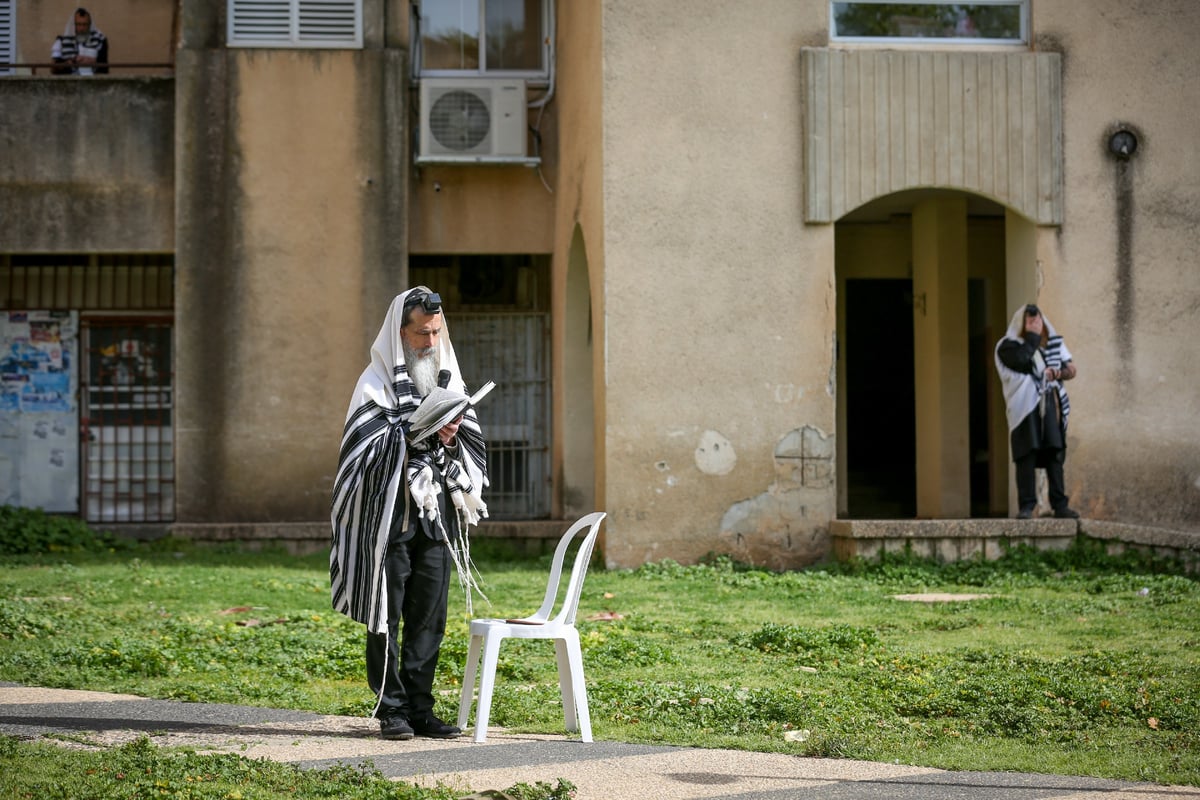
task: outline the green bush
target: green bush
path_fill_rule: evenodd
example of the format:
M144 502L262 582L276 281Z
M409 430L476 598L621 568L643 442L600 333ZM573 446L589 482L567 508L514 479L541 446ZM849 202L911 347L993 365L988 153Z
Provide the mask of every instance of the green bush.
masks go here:
M127 548L129 544L106 532L94 531L86 522L73 517L52 515L40 509L31 509L5 505L0 507L0 556L58 553L101 552Z

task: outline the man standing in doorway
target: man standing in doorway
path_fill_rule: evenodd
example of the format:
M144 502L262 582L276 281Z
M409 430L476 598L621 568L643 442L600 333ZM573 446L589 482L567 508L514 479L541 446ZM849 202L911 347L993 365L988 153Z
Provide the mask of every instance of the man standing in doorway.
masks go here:
M333 607L367 626L367 682L378 698L374 713L384 739L410 739L415 735L442 738L456 738L462 731L435 716L432 689L446 622L450 572L455 568L469 595L473 584L466 529L488 513L480 495L487 483L485 441L472 408L425 439L410 441L410 421L419 404L439 386L465 394L465 387L443 318L440 296L423 286L396 296L371 349L371 362L360 376L347 412L334 488L332 514L333 537L330 564Z
M1030 304L1017 310L1004 337L995 346L995 363L1002 382L1018 491L1018 519L1030 519L1037 504L1036 468L1046 470L1050 503L1056 518L1078 518L1079 514L1069 507L1064 485L1063 465L1065 460L1067 423L1071 405L1063 382L1076 377L1076 369L1069 350L1061 337L1036 305Z

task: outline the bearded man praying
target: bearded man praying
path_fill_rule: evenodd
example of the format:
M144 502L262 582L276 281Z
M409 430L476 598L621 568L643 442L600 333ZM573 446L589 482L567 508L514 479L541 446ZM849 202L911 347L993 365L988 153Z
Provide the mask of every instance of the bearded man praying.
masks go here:
M472 407L425 439L410 440L410 419L423 400L438 386L465 394L465 388L442 312L440 295L421 285L395 297L371 349L370 362L358 380L346 417L334 487L331 519L333 530L330 564L332 603L336 610L367 626L366 660L368 684L378 698L374 712L384 739L411 739L415 735L438 738L457 738L462 730L435 716L432 688L446 623L450 573L455 568L469 598L472 585L467 529L488 514L480 492L487 486L485 441Z
M51 49L51 58L54 64L51 70L52 74L95 75L108 73L108 39L96 26L89 11L85 8L78 7L68 22L62 35L56 37Z

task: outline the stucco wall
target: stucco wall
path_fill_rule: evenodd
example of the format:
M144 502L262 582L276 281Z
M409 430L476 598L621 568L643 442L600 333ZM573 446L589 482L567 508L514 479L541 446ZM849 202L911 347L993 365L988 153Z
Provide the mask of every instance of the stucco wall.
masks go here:
M800 47L815 43L827 8L823 2L708 3L702 13L683 13L678 3L620 1L604 3L605 371L607 394L607 502L610 515L607 557L610 564L631 565L665 557L691 561L714 549L775 566L812 562L826 551L827 523L833 512L834 482L816 467L832 467L834 286L833 226L804 227L802 214ZM806 456L815 460L808 485L798 484L795 471Z
M180 51L178 78L181 84L179 118L180 184L177 381L179 402L177 519L181 522L313 521L326 517L343 421L356 378L369 359L368 348L392 297L403 288L406 245L403 201L407 162L404 157L406 54L398 50L329 51L239 50L198 46Z
M366 0L367 46L361 51L227 50L222 42L223 5L192 0L148 8L133 0L122 6L144 16L149 34L126 33L95 11L117 48L143 40L148 55L167 32L163 8L176 5L182 39L175 80L12 78L0 81L0 138L11 148L0 164L0 251L13 252L177 251L178 518L183 522L313 521L324 518L346 402L388 301L406 282L405 257L412 252L553 252L556 464L566 465L567 415L565 390L587 348L565 347L566 316L589 311L567 301L568 269L586 267L595 391L595 504L608 511L606 557L613 566L667 557L689 562L714 549L773 566L803 565L827 554L827 523L835 511L836 416L834 225L804 223L802 47L828 47L826 0L714 1L697 10L668 0L558 2L558 96L547 110L544 173L509 167L411 170L406 3ZM1027 278L1011 260L1018 249L1036 261L1037 299L1066 336L1081 371L1073 385L1067 483L1075 505L1088 517L1129 523L1200 529L1200 399L1191 355L1200 333L1200 280L1195 267L1200 213L1200 158L1194 147L1200 107L1200 13L1190 0L1138 3L1098 0L1084 12L1064 0L1032 3L1035 49L1062 54L1063 223L1015 236L1008 216L1009 289ZM1119 163L1104 150L1109 132L1123 123L1142 137L1136 156ZM37 5L58 31L67 16L57 2ZM118 136L87 122L108 115Z
M558 12L556 111L558 128L570 134L558 138L554 225L553 283L554 469L563 515L573 517L604 508L604 405L602 347L605 336L602 101L603 87L601 6L597 4L561 3Z
M16 77L0 80L0 141L5 144L0 166L0 252L171 252L174 244L173 83L172 79L98 77L85 80Z
M410 132L417 119L409 76L406 2L364 2L365 42L362 51L224 47L220 12L207 3L185 2L182 24L184 36L178 56L180 185L177 379L179 403L177 520L184 523L312 521L326 518L347 402L392 297L406 287L408 253L549 253L553 247L552 196L535 170L517 166L411 168ZM552 112L543 117L543 139L553 148ZM553 178L552 148L543 165Z
M1197 268L1200 222L1200 155L1195 147L1200 126L1200 50L1194 45L1200 30L1200 8L1187 0L1135 4L1106 0L1080 13L1073 3L1034 3L1034 25L1038 46L1062 51L1064 72L1065 222L1056 236L1046 236L1041 252L1042 300L1075 356L1080 375L1071 385L1072 414L1066 475L1068 491L1085 517L1170 526L1200 528L1200 392L1194 354L1200 335L1200 272ZM1109 133L1118 125L1129 125L1142 139L1137 153L1123 166L1105 151Z
M532 168L515 165L497 165L482 167L448 166L435 165L413 170L409 205L410 231L410 252L425 254L466 253L549 253L553 247L554 231L552 222L553 196ZM554 165L552 156L545 167L553 175Z
M693 559L711 550L729 551L768 565L797 565L825 555L823 536L836 489L797 484L800 462L823 450L835 416L832 339L834 308L832 225L804 225L799 202L803 186L800 48L827 45L827 2L711 3L702 14L685 14L675 3L614 0L604 3L604 259L607 506L610 511L608 561L622 566L662 557ZM1081 370L1074 384L1067 480L1074 504L1091 517L1187 528L1200 525L1200 440L1194 429L1200 402L1190 352L1200 330L1200 289L1194 268L1200 177L1194 145L1200 85L1195 81L1200 13L1187 1L1137 5L1105 0L1081 12L1065 2L1033 4L1034 49L1062 53L1064 224L1038 228L1033 239L1039 300L1066 336ZM1142 147L1123 172L1105 150L1107 135L1119 123L1129 123L1142 136ZM1023 265L1009 265L1009 281L1025 280Z

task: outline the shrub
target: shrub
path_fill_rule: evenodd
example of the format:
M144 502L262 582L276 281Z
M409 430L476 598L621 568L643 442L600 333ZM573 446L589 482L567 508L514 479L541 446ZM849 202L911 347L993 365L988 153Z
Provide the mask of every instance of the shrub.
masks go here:
M5 505L0 507L0 555L7 556L35 554L81 552L99 552L129 547L127 543L106 532L95 531L83 521L73 517L53 515L42 510Z

